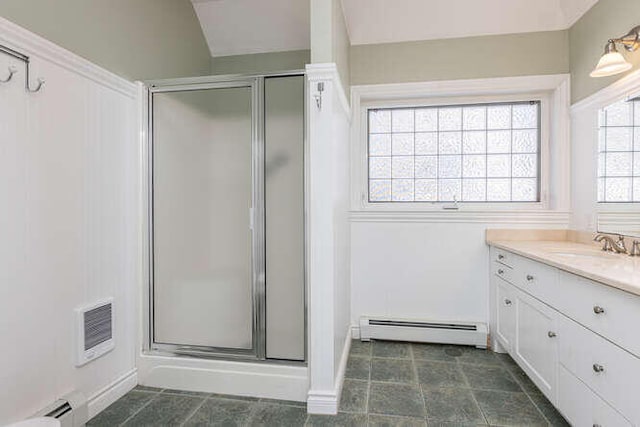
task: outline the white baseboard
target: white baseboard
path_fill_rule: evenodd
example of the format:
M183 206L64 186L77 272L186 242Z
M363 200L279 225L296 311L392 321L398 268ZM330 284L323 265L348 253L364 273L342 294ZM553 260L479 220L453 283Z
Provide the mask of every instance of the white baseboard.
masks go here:
M309 391L307 399L307 412L311 414L322 414L333 415L337 414L343 386L347 363L350 351L352 337L351 333L352 329L349 326L345 339L338 368L334 382L335 386L334 390L330 391Z
M309 392L307 402L307 412L310 414L336 415L338 411L338 407L339 403L338 396L335 391L323 392Z
M351 343L352 338L350 332L351 328L349 327L346 335L342 353L335 382L336 384L336 399L339 404L341 396L346 370L346 368L350 351Z
M97 415L110 405L130 391L138 384L137 369L133 369L116 380L89 398L88 405L88 415L90 419Z
M358 325L351 325L351 338L353 339L357 339L359 340L361 336L360 335L360 329Z

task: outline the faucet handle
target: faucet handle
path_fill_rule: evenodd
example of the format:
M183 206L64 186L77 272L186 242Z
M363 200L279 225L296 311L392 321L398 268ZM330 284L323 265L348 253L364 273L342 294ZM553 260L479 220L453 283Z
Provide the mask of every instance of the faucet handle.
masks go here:
M640 256L640 241L636 240L634 240L632 244L632 248L630 252L629 253L630 256Z
M621 252L626 253L627 251L626 245L625 244L625 240L623 235L618 235L618 240L617 245Z

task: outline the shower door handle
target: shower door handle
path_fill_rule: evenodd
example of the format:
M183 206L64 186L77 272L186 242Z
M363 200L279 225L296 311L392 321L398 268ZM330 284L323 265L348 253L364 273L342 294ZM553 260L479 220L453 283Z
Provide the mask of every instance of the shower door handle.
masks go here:
M249 228L252 232L253 231L255 226L255 210L252 206L250 209L249 207L249 217L250 215Z

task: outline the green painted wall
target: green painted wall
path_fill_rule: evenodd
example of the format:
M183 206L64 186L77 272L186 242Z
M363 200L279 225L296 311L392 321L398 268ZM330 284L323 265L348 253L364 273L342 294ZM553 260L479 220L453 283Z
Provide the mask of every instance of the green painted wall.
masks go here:
M569 52L568 31L543 32L424 41L351 46L350 53L351 81L352 85L481 78L545 74L569 73Z
M601 78L591 78L589 74L595 66L603 52L606 43L608 39L621 36L636 25L640 25L640 0L600 0L572 26L569 32L572 97L573 102L581 100L616 81L624 75ZM640 69L640 51L632 53L624 53L629 61L633 63L634 67L630 72Z
M208 74L210 69L210 54L195 12L189 0L0 0L0 16L13 22L113 72L131 80L142 79L180 77Z
M295 51L274 52L268 53L239 55L216 57L211 58L211 74L235 74L258 73L299 69L304 69L306 64L310 63L310 50L297 50Z

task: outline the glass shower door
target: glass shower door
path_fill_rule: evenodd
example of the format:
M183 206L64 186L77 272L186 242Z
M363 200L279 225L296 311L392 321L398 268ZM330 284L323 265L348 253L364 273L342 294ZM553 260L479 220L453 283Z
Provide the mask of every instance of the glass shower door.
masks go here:
M256 138L255 108L258 82L250 80L245 82L219 83L215 85L165 88L151 92L152 124L152 276L152 345L174 351L214 351L258 356L260 345L257 340L260 282L263 269L259 241L261 211L259 197L261 150Z

